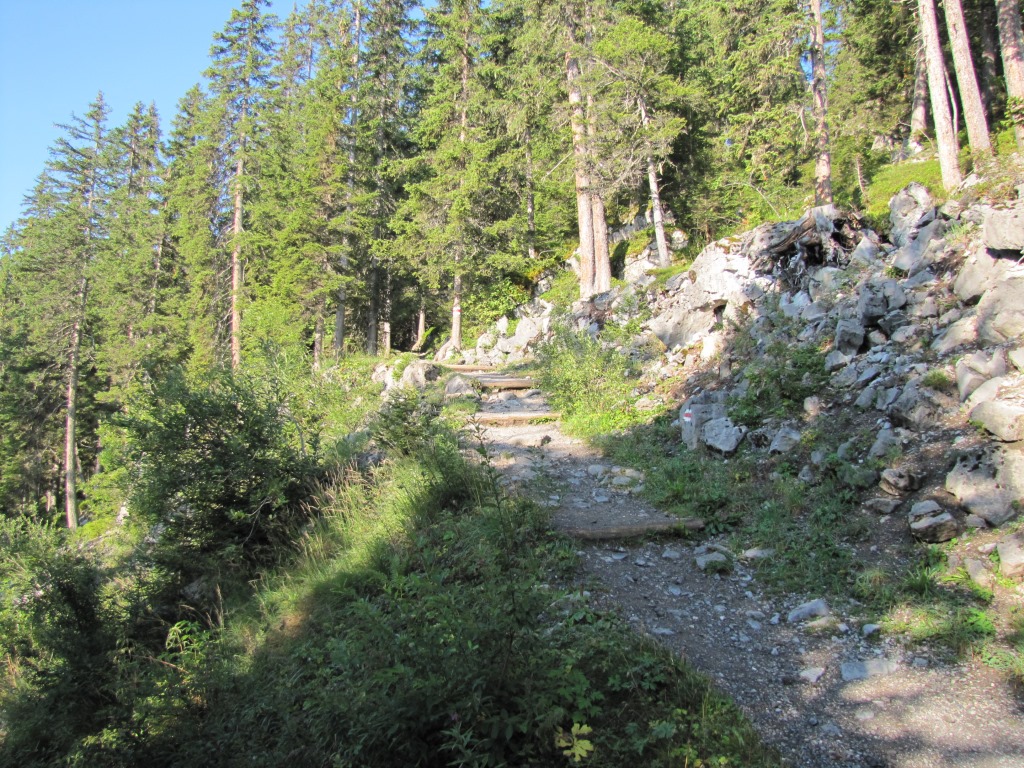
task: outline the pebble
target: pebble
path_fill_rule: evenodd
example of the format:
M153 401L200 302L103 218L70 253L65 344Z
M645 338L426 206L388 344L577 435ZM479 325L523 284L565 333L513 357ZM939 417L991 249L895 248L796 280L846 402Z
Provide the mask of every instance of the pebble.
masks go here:
M809 667L799 671L799 676L802 680L811 685L816 684L825 673L825 667Z
M844 662L841 666L841 675L844 682L850 682L895 673L898 669L898 663L889 659L881 658L864 661Z
M793 623L803 621L815 617L823 617L829 615L829 609L826 602L821 598L801 604L790 612L787 617L787 623Z

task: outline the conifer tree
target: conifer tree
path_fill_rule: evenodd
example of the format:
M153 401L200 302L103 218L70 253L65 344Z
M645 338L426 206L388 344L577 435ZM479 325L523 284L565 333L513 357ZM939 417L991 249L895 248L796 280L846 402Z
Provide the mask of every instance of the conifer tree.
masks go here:
M224 124L225 156L233 170L229 186L232 203L232 217L230 247L230 346L232 367L238 367L241 362L241 317L245 207L247 195L252 189L253 168L247 166L251 153L251 146L259 137L264 105L270 80L270 65L273 46L271 36L274 19L262 11L269 6L269 0L244 0L239 9L234 10L223 31L215 35L211 53L212 64L205 74L210 82L210 91Z
M1007 91L1007 112L1014 126L1016 142L1019 149L1024 149L1024 34L1022 34L1019 0L995 0L998 14L998 24L1000 45Z
M25 326L27 343L42 353L57 371L63 391L63 413L64 417L62 465L65 521L70 529L78 526L80 411L83 380L92 351L89 344L90 302L97 263L107 245L107 209L109 194L108 140L106 122L109 111L101 93L82 117L73 116L51 150L47 166L28 201L27 214L16 236L17 257L14 266L22 310L32 313Z
M971 152L978 156L990 155L992 151L987 122L969 42L967 28L962 5L960 0L944 0L944 11L960 99L962 104Z

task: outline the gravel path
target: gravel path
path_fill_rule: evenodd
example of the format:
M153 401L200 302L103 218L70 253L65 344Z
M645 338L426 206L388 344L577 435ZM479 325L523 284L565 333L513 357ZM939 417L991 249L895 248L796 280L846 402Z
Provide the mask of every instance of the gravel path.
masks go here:
M778 749L790 766L885 766L895 768L1024 768L1024 703L1003 675L978 663L947 665L890 637L865 636L855 603L828 605L829 616L790 621L790 612L818 595L769 597L761 590L749 561L738 560L729 574L704 571L697 564L729 550L712 537L695 545L680 538L579 543L580 585L591 592L595 605L617 609L639 632L648 633L686 658L736 701L769 744ZM553 527L563 530L600 529L666 518L635 494L643 478L609 465L594 449L562 434L555 422L484 429L492 460L507 481L553 509ZM484 397L483 413L544 413L548 408L539 391L504 392Z

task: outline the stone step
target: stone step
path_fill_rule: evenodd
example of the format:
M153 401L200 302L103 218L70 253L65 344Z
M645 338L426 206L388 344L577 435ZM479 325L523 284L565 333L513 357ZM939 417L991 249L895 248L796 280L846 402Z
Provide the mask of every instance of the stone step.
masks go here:
M558 421L560 417L559 412L549 411L521 411L491 412L483 411L474 415L473 419L480 424L485 426L506 427Z

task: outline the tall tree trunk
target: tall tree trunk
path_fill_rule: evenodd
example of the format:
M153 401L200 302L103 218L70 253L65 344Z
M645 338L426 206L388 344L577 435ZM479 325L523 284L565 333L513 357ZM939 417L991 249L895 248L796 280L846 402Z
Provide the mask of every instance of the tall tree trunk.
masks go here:
M535 202L533 159L531 145L531 134L528 127L524 133L526 197L527 231L527 243L528 257L532 260L537 258L536 243Z
M833 203L829 133L827 118L828 110L824 40L821 0L811 0L810 4L812 16L811 39L812 81L813 102L816 125L818 154L816 164L815 195L816 205L828 205Z
M356 130L358 119L358 85L360 81L360 54L362 23L362 14L361 3L357 2L353 4L353 48L351 61L352 69L349 100L348 119L350 134L347 153L348 167L346 186L346 208L347 228L342 240L342 254L339 259L338 270L342 278L337 290L334 329L333 348L337 356L343 355L346 329L345 316L347 301L347 289L344 277L349 267L350 260L349 256L354 246L353 238L350 231L352 223L352 213L356 174L357 143Z
M419 352L424 345L426 338L426 318L425 299L421 293L417 317L416 334L416 339L411 351Z
M919 20L926 56L930 96L943 184L947 190L955 188L961 183L962 177L958 162L959 148L950 113L950 104L946 90L946 73L939 36L934 0L918 0Z
M923 150L922 141L927 132L928 102L928 71L924 43L918 46L916 57L916 64L908 146L909 151L913 154L917 154Z
M1013 122L1018 149L1024 150L1024 35L1022 35L1019 0L996 0L999 37L1008 97L1007 112Z
M578 83L581 74L578 60L570 49L565 57L575 169L575 182L579 236L580 299L587 300L595 293L594 279L595 275L595 236L593 226L594 215L592 211L591 184L586 137L586 123L582 92ZM571 49L574 45L574 36L570 31L568 40Z
M78 467L77 442L77 403L80 369L80 355L88 287L87 279L82 277L76 297L76 316L73 322L68 355L68 370L66 396L66 407L64 461L65 514L67 527L73 529L78 527L78 512L77 489Z
M985 111L979 88L970 48L961 0L944 0L945 17L964 116L967 128L969 144L972 154L979 156L991 155L992 151Z
M376 264L371 264L368 279L368 301L366 335L366 349L368 355L376 355L378 351L379 302L378 289L378 269Z
M980 4L980 27L978 31L981 45L980 80L981 94L987 117L990 122L994 119L994 110L996 101L997 87L999 47L997 37L995 7L986 1Z
M243 191L242 187L244 166L244 159L240 156L236 164L232 234L230 308L230 339L231 361L232 368L237 369L241 363L240 320L240 298L242 279L241 256L241 245L243 202Z
M455 350L462 350L462 309L463 279L461 274L456 272L453 279L452 318L452 327L450 341L450 349Z
M591 208L593 219L594 257L594 292L600 294L611 290L611 274L609 240L609 235L604 201L602 195L592 186L591 191Z
M320 299L317 304L313 340L313 370L319 370L322 364L325 330L325 323L324 314L326 309L324 300Z

